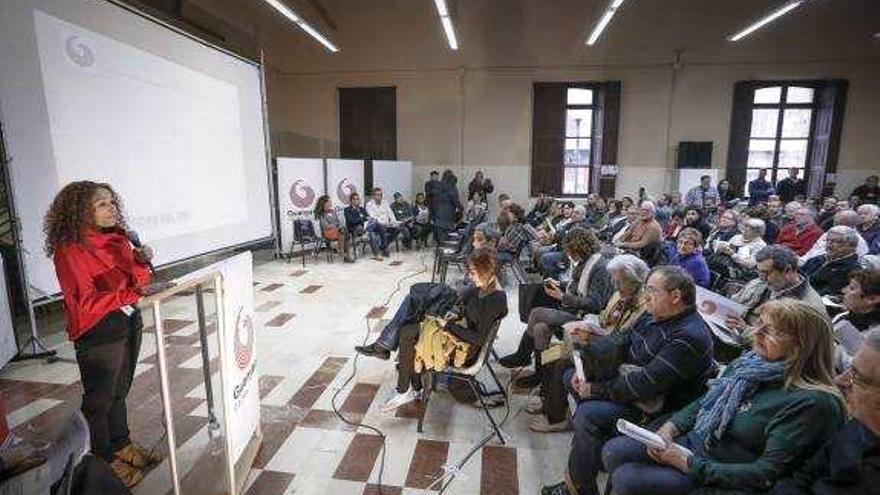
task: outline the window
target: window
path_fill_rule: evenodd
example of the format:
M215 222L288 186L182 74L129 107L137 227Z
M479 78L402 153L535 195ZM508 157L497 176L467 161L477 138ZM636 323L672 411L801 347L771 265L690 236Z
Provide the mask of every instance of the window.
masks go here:
M813 88L793 85L780 85L760 88L754 91L751 115L751 127L749 136L746 183L757 178L761 169L768 169L767 179L774 183L787 176L789 169L796 168L800 170L798 176L804 178L807 165L807 156L811 135L811 127L813 118L815 90Z
M613 196L615 187L615 176L601 176L601 165L617 164L617 142L620 108L620 84L617 80L608 82L534 83L533 102L531 190L532 196L542 193L558 196L582 196L592 192Z
M564 168L562 192L565 195L584 195L590 193L590 167L592 163L593 115L593 90L584 88L567 88L565 120L566 118L564 149Z
M745 193L748 182L756 178L762 169L767 170L767 179L774 183L788 176L788 168L799 169L799 177L806 179L808 196L813 198L833 192L848 82L844 80L802 80L797 81L741 81L734 84L733 102L726 177L734 190Z

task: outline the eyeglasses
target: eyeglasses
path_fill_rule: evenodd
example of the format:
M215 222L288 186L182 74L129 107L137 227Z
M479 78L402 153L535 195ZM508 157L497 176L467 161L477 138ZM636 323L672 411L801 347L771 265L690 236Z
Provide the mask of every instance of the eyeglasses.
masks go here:
M788 336L787 334L773 330L768 324L764 323L759 323L755 328L753 332L755 336L759 335L765 338L778 342L785 340Z
M843 377L846 383L856 385L865 388L870 388L876 390L880 390L880 383L875 383L869 378L860 372L858 370L855 366L851 366L848 370L844 372Z

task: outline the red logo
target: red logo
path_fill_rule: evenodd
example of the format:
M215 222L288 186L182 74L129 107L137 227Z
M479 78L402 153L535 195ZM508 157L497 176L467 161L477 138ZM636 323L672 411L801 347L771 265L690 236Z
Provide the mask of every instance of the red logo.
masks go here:
M336 189L338 198L341 203L347 205L349 204L349 198L351 194L359 192L356 187L348 178L343 178L338 184Z
M315 191L308 185L304 179L298 179L290 186L289 195L290 199L293 205L298 208L310 208L315 200Z
M234 340L234 349L236 364L241 370L245 370L251 362L253 354L254 336L254 325L252 317L244 314L244 307L240 307L236 320Z

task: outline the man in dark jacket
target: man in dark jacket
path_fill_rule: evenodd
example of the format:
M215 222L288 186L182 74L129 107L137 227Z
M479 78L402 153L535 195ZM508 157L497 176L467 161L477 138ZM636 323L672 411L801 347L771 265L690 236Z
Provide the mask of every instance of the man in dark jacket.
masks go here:
M759 169L757 178L748 183L749 205L753 206L757 204L766 202L771 194L776 193L772 183L766 179L767 169Z
M804 180L798 178L799 169L794 167L789 169L789 173L788 177L778 181L776 185L776 192L784 203L790 203L796 196L805 194L805 185Z
M861 204L880 204L880 185L878 185L878 175L873 175L868 177L867 177L864 183L854 189L851 195L859 198Z
M426 203L429 209L429 217L432 223L433 223L435 211L434 200L434 196L440 185L440 174L435 170L430 172L430 179L425 183L424 188Z
M621 418L640 423L678 409L699 397L713 368L713 346L711 333L695 309L695 286L691 277L679 267L661 266L652 270L646 285L646 308L653 318L650 323L635 328L630 332L603 337L580 350L584 363L586 381L581 381L575 373L570 373L570 385L580 402L573 418L574 435L569 456L567 482L542 489L542 494L598 494L595 478L601 465L599 454L605 442L616 435L616 421ZM591 365L601 359L602 365Z
M483 171L477 171L475 176L469 184L468 189L468 201L478 198L482 198L484 200L488 201L488 195L494 191L494 186L491 180L484 177Z
M435 228L435 238L439 242L446 238L446 235L455 229L457 217L463 209L460 200L457 188L457 179L451 170L447 170L443 173L443 177L436 188L429 207L433 215L433 221Z
M858 255L856 251L859 241L859 235L853 228L844 226L835 226L829 230L826 236L826 253L815 257L806 262L802 270L812 286L820 295L840 296L843 288L847 285L849 273L858 270L860 266Z
M837 379L837 383L843 390L852 419L844 425L824 448L818 452L789 478L783 480L776 484L770 495L880 495L880 329L868 332L863 349L857 354L851 368Z

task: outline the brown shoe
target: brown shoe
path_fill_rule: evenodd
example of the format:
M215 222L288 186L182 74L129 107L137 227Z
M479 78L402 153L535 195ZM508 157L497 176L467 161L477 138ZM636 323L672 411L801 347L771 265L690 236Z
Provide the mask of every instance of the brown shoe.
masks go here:
M138 468L142 468L162 462L163 456L157 452L149 451L133 442L125 447L115 452L115 457L132 466Z
M131 488L138 484L143 479L143 475L139 469L116 457L110 465L111 468L117 477L127 488Z

